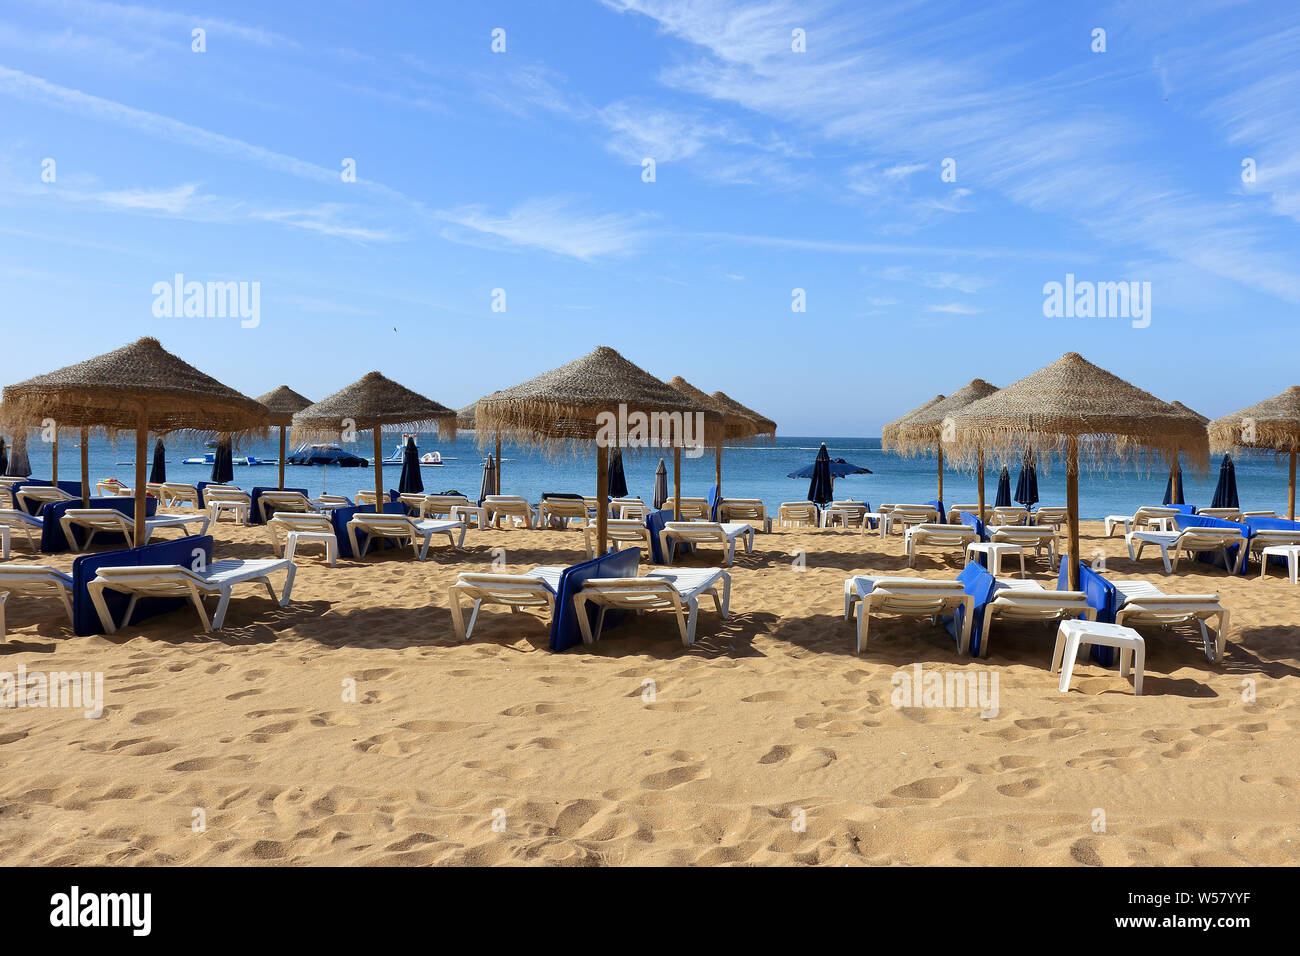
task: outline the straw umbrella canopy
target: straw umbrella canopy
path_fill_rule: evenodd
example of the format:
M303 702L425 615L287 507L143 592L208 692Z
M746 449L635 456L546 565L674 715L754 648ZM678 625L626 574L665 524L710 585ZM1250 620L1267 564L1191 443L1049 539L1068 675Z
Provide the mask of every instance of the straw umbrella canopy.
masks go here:
M938 463L937 500L943 501L944 450L945 431L952 415L971 404L996 392L997 388L981 378L976 378L952 394L932 401L892 424L888 446L882 441L882 447L909 456L923 453L931 448L935 449ZM980 517L984 516L984 475L983 452L977 454L978 490Z
M597 443L597 519L598 555L606 550L609 446L617 443L625 447L646 444L657 447L664 443L663 425L671 429L666 441L679 450L686 440L707 441L710 418L716 424L718 416L631 362L612 348L602 346L582 357L532 379L479 400L476 412L480 445L486 444L486 432L495 432L520 444L555 453L593 441ZM706 435L685 434L688 422L693 433L697 414L704 419ZM610 426L626 425L628 434L622 442L610 435ZM642 415L648 423L659 422L659 429L636 434Z
M122 431L135 431L135 541L144 542L147 442L150 431L159 434L183 431L239 437L264 434L267 421L266 407L215 380L164 349L156 338L144 337L127 346L5 388L2 395L5 421L23 429L51 417L61 426L81 429L83 501L88 501L87 439L91 429L102 430L112 438Z
M304 441L321 440L340 440L345 433L373 431L373 460L377 513L383 513L383 475L382 428L386 426L403 431L436 431L441 438L455 438L457 425L456 412L399 384L373 370L351 385L292 415L292 426L296 436L301 435Z
M269 423L279 428L278 488L282 490L285 484L284 480L286 451L286 430L292 423L292 418L295 413L311 405L312 401L287 386L283 385L259 397L257 401L266 407L269 413Z
M1183 488L1181 464L1176 457L1170 468L1167 492L1171 502L1183 503ZM1179 401L1173 401L1168 403L1186 414L1196 419L1204 426L1208 426L1210 419L1206 416L1200 414Z
M777 423L771 419L742 404L721 391L716 391L709 396L719 407L726 409L732 413L748 417L756 424L756 429L750 437L760 440L774 441Z
M1291 520L1295 520L1296 478L1297 455L1300 451L1300 386L1291 386L1279 394L1234 413L1214 420L1208 426L1211 443L1216 451L1228 452L1236 447L1266 450L1289 455L1288 514Z
M885 424L882 428L881 437L883 451L892 451L897 448L898 444L899 431L907 420L944 400L944 394L939 394L927 402L915 408L896 419Z
M754 414L741 411L738 403L730 402L724 403L694 386L680 376L674 376L667 384L690 400L715 413L717 417L715 439L715 482L718 498L721 498L722 476L722 449L724 442L748 439L764 432L765 427Z
M1208 441L1204 426L1193 417L1072 352L1036 372L953 414L954 440L949 446L958 457L969 460L985 449L1010 459L1026 444L1049 453L1061 452L1066 460L1070 566L1068 573L1071 590L1079 588L1078 477L1080 459L1097 468L1119 460L1171 461L1182 451L1198 469L1208 470Z
M477 402L467 405L457 410L457 421L458 429L464 431L476 430L476 408Z

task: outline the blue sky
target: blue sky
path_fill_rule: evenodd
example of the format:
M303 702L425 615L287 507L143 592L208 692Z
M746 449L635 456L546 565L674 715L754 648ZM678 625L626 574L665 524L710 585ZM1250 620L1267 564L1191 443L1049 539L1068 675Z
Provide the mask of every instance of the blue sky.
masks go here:
M447 405L459 406L607 343L664 379L679 374L709 391L720 389L776 418L785 434L878 435L880 424L978 375L1002 386L1073 350L1156 393L1217 417L1296 383L1300 274L1300 8L1288 4L1150 0L1109 4L590 0L458 4L250 3L132 5L82 0L0 5L0 288L3 299L0 381L12 382L150 334L207 372L253 396L284 382L317 399L375 368ZM229 318L155 318L152 287L179 272L189 280L260 282L261 324L248 330ZM1043 286L1070 273L1082 280L1151 282L1151 325L1136 329L1127 318L1045 318ZM192 29L206 30L206 52L192 52ZM806 290L806 312L791 311L793 289ZM344 159L356 160L357 182L341 179ZM492 312L493 289L505 289L506 311ZM42 182L44 159L55 159L55 182ZM643 182L643 159L655 159L655 182ZM505 31L505 53L490 49L496 28ZM792 50L793 30L805 31L806 51ZM1095 28L1105 31L1106 52L1093 52ZM955 161L955 182L941 177L945 158Z

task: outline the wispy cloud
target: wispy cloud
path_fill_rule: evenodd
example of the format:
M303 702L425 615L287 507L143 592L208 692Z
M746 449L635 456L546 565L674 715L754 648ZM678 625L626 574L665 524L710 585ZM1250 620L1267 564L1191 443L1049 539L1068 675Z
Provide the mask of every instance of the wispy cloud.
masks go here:
M491 239L512 246L534 248L586 261L602 257L627 254L637 248L647 236L645 216L632 217L615 214L587 214L579 210L573 200L562 197L528 200L503 214L493 214L480 205L464 206L437 212L436 217L447 223L442 236L452 241L477 244Z

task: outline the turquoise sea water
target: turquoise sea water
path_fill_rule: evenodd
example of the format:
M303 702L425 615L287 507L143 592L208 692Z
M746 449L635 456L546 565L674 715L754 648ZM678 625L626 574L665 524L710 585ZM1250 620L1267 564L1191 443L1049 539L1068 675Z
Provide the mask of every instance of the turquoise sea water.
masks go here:
M781 437L773 444L726 447L723 457L723 484L727 496L762 498L773 511L781 501L805 499L809 481L784 477L812 461L820 442L825 441L833 458L842 457L875 473L837 480L836 495L872 502L923 502L935 496L936 463L933 458L906 459L882 452L878 438ZM503 491L536 500L543 492L595 493L594 455L548 458L537 452L504 446ZM1168 474L1127 469L1103 474L1082 474L1080 482L1081 516L1094 521L1112 513L1132 513L1139 505L1160 503ZM444 466L421 468L426 491L458 490L474 498L481 485L483 452L470 432L449 443L427 435L418 440L421 452L438 450L447 462ZM1270 457L1235 460L1241 506L1250 509L1273 509L1286 514L1287 468ZM288 466L286 485L350 495L374 485L370 470ZM129 436L114 445L103 439L90 440L90 481L115 476L129 485L133 480L133 444ZM192 484L210 477L211 466L183 465L180 460L208 452L197 439L178 437L167 444L168 479ZM630 493L651 500L658 453L648 452L623 456ZM714 457L711 449L698 459L683 458L683 494L706 496L713 483ZM1184 472L1186 502L1208 507L1218 478L1218 456L1207 475ZM945 503L976 501L975 475L949 468L945 475ZM1057 464L1048 475L1039 470L1039 491L1042 504L1065 504L1064 468ZM246 489L276 484L276 465L235 467L235 483ZM78 480L80 451L74 439L66 438L60 443L60 479ZM49 478L50 446L33 440L28 449L35 477ZM242 445L236 454L272 458L278 456L278 438ZM1000 466L990 463L986 481L987 501L993 503ZM369 459L372 448L367 435L347 449ZM386 485L396 487L400 468L385 466ZM385 456L397 446L400 435L385 436ZM1013 495L1020 465L1010 467ZM669 454L667 464L671 488L672 460Z

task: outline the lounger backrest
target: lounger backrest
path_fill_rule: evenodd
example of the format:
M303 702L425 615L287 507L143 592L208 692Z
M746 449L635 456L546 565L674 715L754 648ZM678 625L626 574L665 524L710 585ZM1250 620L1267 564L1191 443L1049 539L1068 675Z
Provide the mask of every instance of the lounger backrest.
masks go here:
M959 519L962 524L971 528L982 542L987 540L985 524L980 518L969 512L964 511L959 514Z
M86 586L96 578L101 568L153 566L178 566L193 570L196 566L205 567L212 562L213 538L209 534L155 543L138 548L84 555L75 559L72 572L73 582L74 631L79 637L103 633L103 629ZM132 617L132 623L173 610L184 603L177 599L141 599ZM107 605L115 620L119 621L129 599L125 596L106 589L104 596Z
M347 526L349 521L358 514L365 513L375 517L374 506L351 506L332 510L328 516L335 534L340 558L354 558ZM384 506L384 513L405 516L405 507L399 502L390 502ZM381 547L395 547L394 543L386 540L382 543Z
M630 548L601 556L566 568L562 575L557 589L556 608L551 624L550 647L552 651L562 651L582 642L582 635L572 600L590 578L617 578L636 577L641 554L639 548ZM622 617L616 611L606 615L604 627L608 629L618 624ZM588 605L589 626L594 630L597 610Z
M1114 586L1085 562L1079 562L1080 576L1080 590L1086 595L1089 605L1097 611L1097 622L1113 623L1120 598ZM1068 559L1063 559L1060 563L1057 586L1058 590L1068 590Z
M272 494L291 496L302 496L296 500L305 501L308 495L307 488L289 488L283 489L254 486L250 492L250 523L261 524L262 520L260 502L263 495ZM272 511L272 506L268 504L268 511Z
M65 536L60 521L68 511L83 508L82 501L78 500L49 503L43 513L44 520L41 537L41 552L46 553L64 553L72 549ZM90 498L90 508L110 510L121 514L132 520L135 512L135 498L120 496L106 496ZM122 534L107 532L97 532L95 540L97 545L117 543L125 546L127 540ZM158 500L146 497L145 508L146 518L155 517L158 507ZM81 529L74 528L73 533L80 544L88 533Z
M672 520L672 512L666 509L662 509L651 512L645 519L645 525L650 532L651 540L651 551L652 561L656 564L667 564L666 555L662 554L660 534L664 529L667 522ZM677 545L673 545L676 551Z

